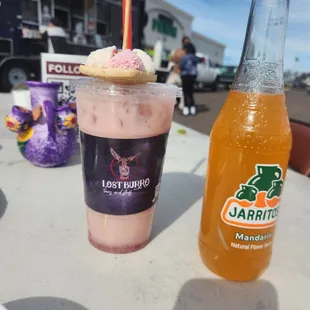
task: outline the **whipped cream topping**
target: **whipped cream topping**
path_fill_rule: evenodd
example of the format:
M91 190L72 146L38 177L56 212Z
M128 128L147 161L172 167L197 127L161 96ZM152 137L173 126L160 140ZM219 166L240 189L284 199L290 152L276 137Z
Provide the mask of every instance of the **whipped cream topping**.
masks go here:
M122 51L117 49L115 45L107 48L99 49L90 53L85 63L86 66L95 68L104 69L121 68L119 69L129 70L129 69L141 71L152 74L156 73L155 72L155 67L153 62L151 58L148 54L143 51L139 49L130 50L126 50Z

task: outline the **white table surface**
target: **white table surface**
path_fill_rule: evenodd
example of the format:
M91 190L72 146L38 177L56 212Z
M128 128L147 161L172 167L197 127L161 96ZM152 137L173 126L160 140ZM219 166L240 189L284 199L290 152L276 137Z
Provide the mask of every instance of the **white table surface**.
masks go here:
M75 156L67 167L51 169L36 168L22 158L15 143L15 135L5 130L0 119L0 298L0 302L10 310L50 310L54 309L77 310L89 309L96 310L231 310L309 310L310 266L310 180L292 171L288 172L271 264L260 280L244 284L228 282L213 275L200 261L197 243L203 190L205 167L209 141L208 137L188 129L185 136L178 134L176 129L185 127L173 124L168 145L159 204L153 230L153 236L149 245L139 252L123 255L106 254L95 249L88 243L79 155ZM0 114L1 120L9 107L0 100Z

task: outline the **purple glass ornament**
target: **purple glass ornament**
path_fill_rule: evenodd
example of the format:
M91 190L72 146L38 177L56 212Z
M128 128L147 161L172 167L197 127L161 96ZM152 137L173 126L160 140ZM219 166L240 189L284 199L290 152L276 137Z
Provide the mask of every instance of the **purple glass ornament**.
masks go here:
M18 134L17 142L22 155L33 164L42 167L54 167L66 164L74 153L76 149L77 140L75 128L62 130L58 127L56 109L57 111L58 103L57 94L60 83L26 82L27 85L30 91L32 110L32 126Z

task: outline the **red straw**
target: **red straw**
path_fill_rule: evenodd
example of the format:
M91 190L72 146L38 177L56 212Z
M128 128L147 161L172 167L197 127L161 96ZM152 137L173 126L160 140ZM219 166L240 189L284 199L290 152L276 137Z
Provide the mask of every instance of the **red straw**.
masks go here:
M123 42L123 49L132 49L132 9L131 0L126 0L122 0L122 21L123 37L123 41L126 36L125 35L125 31L128 31L127 38L126 42ZM128 1L129 6L128 7L130 11L129 16L129 20L128 25L125 25L126 7L127 1Z

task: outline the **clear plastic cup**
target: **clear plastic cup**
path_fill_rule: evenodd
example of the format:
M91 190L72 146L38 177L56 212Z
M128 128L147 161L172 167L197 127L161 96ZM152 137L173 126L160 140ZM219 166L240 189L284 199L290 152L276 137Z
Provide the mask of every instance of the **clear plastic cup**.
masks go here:
M87 208L88 230L88 237L91 244L102 251L117 253L127 253L141 249L148 243L151 232L155 209L158 198L168 135L171 125L176 98L181 95L180 89L175 86L156 83L151 83L140 85L122 85L114 84L95 79L80 79L72 82L76 92L78 120L80 134L85 201Z

